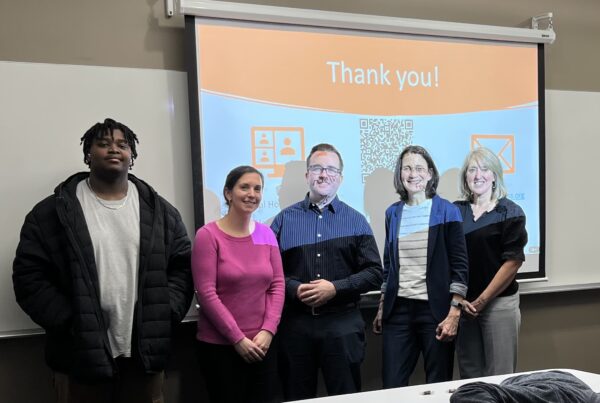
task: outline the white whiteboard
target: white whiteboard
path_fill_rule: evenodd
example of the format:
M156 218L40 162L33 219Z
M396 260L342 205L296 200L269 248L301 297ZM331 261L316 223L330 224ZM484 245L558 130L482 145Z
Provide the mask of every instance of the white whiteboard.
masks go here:
M38 328L16 304L12 287L12 265L20 231L25 216L38 201L51 194L58 183L74 172L87 170L79 141L84 132L95 123L107 117L113 118L129 126L139 137L138 156L132 173L147 181L162 195L179 209L191 235L193 230L193 218L187 84L186 73L160 70L23 63L0 62L0 127L3 155L0 159L0 221L2 230L0 234L0 337L29 333Z
M522 293L546 292L593 288L600 288L600 266L598 259L600 248L600 237L596 234L600 228L600 217L597 204L600 199L600 180L598 176L598 169L600 158L600 93L550 90L546 92L546 269L547 281L521 284Z
M172 71L102 67L0 62L0 129L3 153L0 159L0 268L0 337L23 335L40 331L15 302L11 279L13 259L24 217L34 204L52 192L55 186L73 172L85 170L79 139L92 124L107 117L122 121L139 135L139 157L132 172L146 180L179 209L190 234L193 234L193 212L189 124L186 74ZM595 232L600 226L600 218L593 208L600 195L596 168L600 146L600 93L546 91L547 110L546 174L546 263L548 281L522 284L523 292L544 292L600 286L600 272L596 259L599 242Z

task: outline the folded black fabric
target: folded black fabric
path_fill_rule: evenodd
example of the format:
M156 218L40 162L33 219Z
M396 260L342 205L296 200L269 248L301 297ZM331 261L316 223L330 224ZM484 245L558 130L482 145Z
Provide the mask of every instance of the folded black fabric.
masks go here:
M500 385L481 382L474 382L463 385L456 390L449 399L451 403L553 403L600 403L600 394L595 393L588 385L573 375L562 371L545 371L511 377L505 380Z

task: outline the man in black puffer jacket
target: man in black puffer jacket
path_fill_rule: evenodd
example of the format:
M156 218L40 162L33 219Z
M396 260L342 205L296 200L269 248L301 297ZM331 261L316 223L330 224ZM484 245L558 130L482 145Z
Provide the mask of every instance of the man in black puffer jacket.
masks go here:
M17 302L32 319L46 331L46 362L54 372L54 382L59 402L162 402L163 371L169 357L172 328L183 319L189 307L193 293L190 266L190 242L178 211L159 195L146 183L128 173L137 155L136 149L137 137L127 126L110 119L91 127L82 138L84 159L91 172L74 174L56 187L54 194L37 204L25 219L13 266L13 281Z

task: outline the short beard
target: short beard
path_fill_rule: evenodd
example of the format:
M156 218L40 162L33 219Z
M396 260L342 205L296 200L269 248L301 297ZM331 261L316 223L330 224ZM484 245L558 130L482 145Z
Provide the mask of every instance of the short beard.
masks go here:
M332 201L335 196L336 195L328 195L316 203L317 207L321 210L322 210Z

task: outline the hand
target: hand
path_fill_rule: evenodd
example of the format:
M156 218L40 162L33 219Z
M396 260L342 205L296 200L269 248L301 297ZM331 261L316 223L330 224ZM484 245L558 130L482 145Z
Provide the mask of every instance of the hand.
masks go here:
M382 333L382 319L383 305L383 301L380 301L378 310L376 315L373 321L372 330L374 334L379 335Z
M261 361L264 358L265 354L259 346L258 346L252 341L246 337L235 344L234 345L236 352L243 358L245 362L249 363Z
M336 295L336 290L334 284L324 279L310 281L310 283L302 284L298 287L297 294L298 299L305 304L312 307L317 307L325 304Z
M471 319L476 317L479 315L479 311L477 309L473 304L474 303L468 302L466 299L462 301L463 313L464 311L467 316L467 318L471 318Z
M453 341L457 333L460 316L460 311L456 308L451 308L451 310L447 317L437 326L436 331L436 339L443 342L448 342Z
M269 331L265 330L261 330L253 339L252 341L266 354L270 346L273 336Z
M490 302L485 298L484 298L480 295L476 300L472 302L472 305L474 309L478 312L482 312L485 308L486 307L488 302Z

